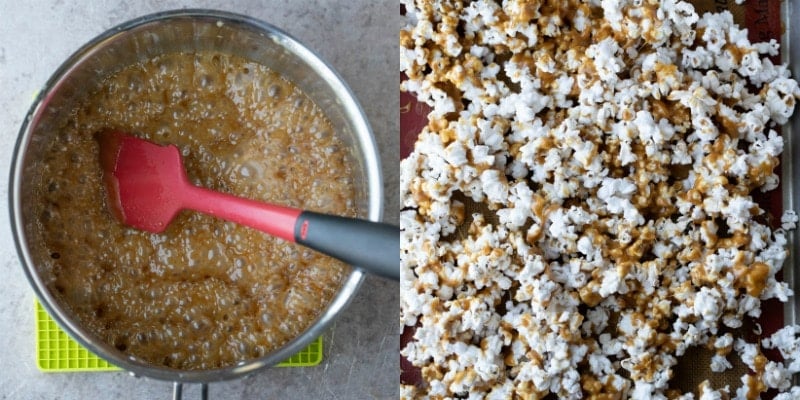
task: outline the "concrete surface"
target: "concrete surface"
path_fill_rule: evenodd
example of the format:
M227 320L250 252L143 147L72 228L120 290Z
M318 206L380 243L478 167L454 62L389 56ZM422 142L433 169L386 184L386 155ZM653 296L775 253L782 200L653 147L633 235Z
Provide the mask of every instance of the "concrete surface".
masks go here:
M3 173L0 182L0 349L0 399L171 399L171 383L132 377L125 373L89 373L45 374L36 369L33 312L34 296L24 275L13 244L8 219L8 169L19 128L35 94L63 60L83 44L110 27L147 13L178 8L215 8L246 14L272 23L287 31L316 51L339 71L363 105L377 137L381 152L386 188L386 221L396 221L398 214L398 162L397 32L400 25L397 2L393 1L352 0L346 1L233 0L223 1L86 1L41 0L31 1L0 0L0 163ZM356 299L324 335L325 361L319 367L270 369L245 379L211 384L209 390L210 399L375 399L398 398L399 289L397 283L369 277ZM184 387L184 399L199 399L199 384Z

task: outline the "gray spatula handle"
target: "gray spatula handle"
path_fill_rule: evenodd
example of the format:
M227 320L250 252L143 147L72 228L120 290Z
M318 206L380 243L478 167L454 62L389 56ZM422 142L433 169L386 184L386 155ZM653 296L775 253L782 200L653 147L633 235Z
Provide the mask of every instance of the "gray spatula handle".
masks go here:
M359 219L341 217L307 211L303 211L298 217L295 224L294 237L296 242L346 262L353 266L374 274L399 281L399 272L400 256L399 252L400 232L398 227L390 224L375 222Z

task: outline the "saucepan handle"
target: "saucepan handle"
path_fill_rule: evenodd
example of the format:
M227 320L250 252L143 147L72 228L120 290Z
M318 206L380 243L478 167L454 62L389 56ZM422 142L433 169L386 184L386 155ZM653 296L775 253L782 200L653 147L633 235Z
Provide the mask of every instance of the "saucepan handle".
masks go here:
M180 382L174 382L173 389L173 400L182 400L182 394L183 384ZM208 385L205 383L201 383L201 400L208 400Z

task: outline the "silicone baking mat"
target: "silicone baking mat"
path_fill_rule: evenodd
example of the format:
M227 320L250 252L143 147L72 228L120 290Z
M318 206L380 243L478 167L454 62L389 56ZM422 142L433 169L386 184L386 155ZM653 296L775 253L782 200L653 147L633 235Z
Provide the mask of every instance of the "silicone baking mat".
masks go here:
M120 369L89 351L67 335L48 314L37 300L35 305L36 323L36 359L38 368L44 372L119 371ZM277 365L283 367L304 367L318 365L322 360L322 338L319 337L304 349Z

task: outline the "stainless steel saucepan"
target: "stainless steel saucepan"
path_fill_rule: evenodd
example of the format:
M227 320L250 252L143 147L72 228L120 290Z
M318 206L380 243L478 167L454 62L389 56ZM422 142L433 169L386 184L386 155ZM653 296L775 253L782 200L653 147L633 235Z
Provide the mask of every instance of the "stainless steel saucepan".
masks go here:
M211 10L179 10L145 16L112 28L91 41L66 60L45 85L32 106L22 126L15 149L10 178L10 205L12 228L20 258L34 291L45 308L70 336L94 353L133 374L175 382L175 396L180 397L181 383L204 383L202 393L207 393L205 384L214 381L237 378L276 364L302 349L322 333L354 296L363 279L363 272L353 269L330 304L307 330L280 348L262 357L242 362L234 366L212 370L186 371L148 364L130 357L90 333L50 292L46 284L47 277L43 270L42 251L37 251L37 231L30 199L35 196L34 185L42 174L40 161L44 151L53 140L58 129L81 99L97 89L105 77L127 66L165 53L211 51L240 56L263 65L281 74L297 86L324 110L339 135L351 148L355 165L358 206L363 216L374 221L380 220L382 212L382 186L378 152L371 129L360 106L347 86L334 70L304 45L270 24L241 15Z

